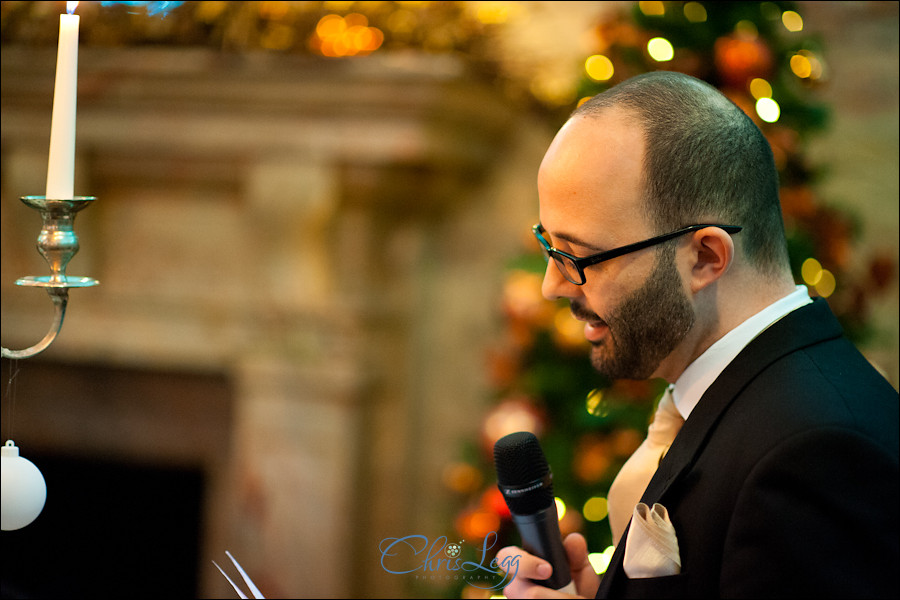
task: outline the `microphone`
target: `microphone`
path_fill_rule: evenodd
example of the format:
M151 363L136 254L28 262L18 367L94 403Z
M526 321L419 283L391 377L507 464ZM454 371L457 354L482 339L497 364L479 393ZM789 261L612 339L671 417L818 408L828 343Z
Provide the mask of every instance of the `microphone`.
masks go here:
M537 584L572 594L576 593L562 541L558 521L558 515L552 487L552 474L544 454L536 437L532 433L523 431L510 434L498 440L494 447L494 458L498 479L498 485L520 534L524 550L549 562L554 570L551 577L545 580L535 580Z

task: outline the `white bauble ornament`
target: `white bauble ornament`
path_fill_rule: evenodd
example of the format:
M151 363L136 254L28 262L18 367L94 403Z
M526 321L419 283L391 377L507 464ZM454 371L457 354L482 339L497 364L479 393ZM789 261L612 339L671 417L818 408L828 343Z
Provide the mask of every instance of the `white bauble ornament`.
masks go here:
M39 469L29 460L19 455L19 448L9 439L4 446L0 447L0 476L2 480L0 487L0 528L5 531L21 529L34 521L43 509L46 498L46 483Z

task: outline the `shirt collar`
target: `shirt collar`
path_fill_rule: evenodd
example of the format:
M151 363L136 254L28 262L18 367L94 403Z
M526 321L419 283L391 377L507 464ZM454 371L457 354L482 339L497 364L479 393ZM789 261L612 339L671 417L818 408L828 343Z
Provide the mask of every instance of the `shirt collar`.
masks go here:
M811 302L807 287L798 284L794 292L775 302L747 319L715 342L702 354L689 365L675 383L672 392L674 403L680 414L687 419L705 391L744 347L767 328L791 312Z

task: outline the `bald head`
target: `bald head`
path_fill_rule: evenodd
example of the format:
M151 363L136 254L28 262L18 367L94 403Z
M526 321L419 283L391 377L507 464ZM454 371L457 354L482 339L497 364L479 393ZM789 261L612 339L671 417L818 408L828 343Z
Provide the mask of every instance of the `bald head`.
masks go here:
M717 222L743 226L739 241L742 254L755 269L763 273L782 276L789 271L785 238L778 192L778 179L770 146L760 130L744 112L713 87L695 78L680 73L660 71L634 77L587 101L572 114L574 120L598 118L612 110L630 115L643 136L644 148L641 192L645 208L660 233L697 222Z

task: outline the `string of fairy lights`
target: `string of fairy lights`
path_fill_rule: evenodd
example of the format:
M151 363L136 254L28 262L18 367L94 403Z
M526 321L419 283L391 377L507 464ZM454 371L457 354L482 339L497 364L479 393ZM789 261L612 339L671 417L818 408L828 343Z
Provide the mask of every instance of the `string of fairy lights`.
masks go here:
M756 24L749 20L741 20L734 26L735 38L731 39L722 38L715 43L721 47L724 63L748 65L757 61L762 50L756 44L759 34ZM760 119L768 123L777 122L780 116L780 107L773 95L773 87L765 78L755 77L748 82L748 90L755 100L755 112ZM645 16L664 16L667 4L676 5L668 10L680 10L688 23L701 24L707 22L708 14L706 9L700 2L674 3L665 3L661 1L640 1L637 6ZM806 49L799 49L789 57L789 68L796 77L813 81L821 79L824 74L824 62L813 52ZM804 30L802 15L793 10L781 10L775 3L767 2L760 5L761 12L767 19L780 20L786 33L798 33ZM585 74L595 82L606 82L612 79L615 73L613 61L601 52L587 57L584 64ZM646 42L645 49L648 56L657 63L671 62L675 57L676 49L672 42L664 37L656 36ZM586 96L578 102L587 101Z
M86 2L79 10L84 22L83 44L118 45L129 43L207 44L229 49L306 53L331 58L366 57L374 52L402 48L419 48L431 52L465 52L475 60L503 59L484 50L475 40L493 37L498 28L527 19L534 3L501 1L463 2L405 1L381 2L328 1L322 2L228 2L207 0L198 2ZM54 17L58 11L53 2L3 2L2 25L4 43L23 41L31 43L52 42ZM747 19L735 25L735 39L720 39L725 61L737 64L753 63L761 50L755 43L758 33L753 22ZM530 80L522 83L541 102L555 107L571 104L575 83L571 79L555 78L549 84L535 71ZM708 19L708 11L701 2L638 1L640 12L651 17L679 11L687 22L701 27ZM801 49L789 57L790 68L799 79L816 80L824 77L824 62L811 50ZM781 110L766 80L753 81L752 90L758 116L766 122L777 122ZM775 2L764 2L760 9L767 18L780 20L786 33L802 32L804 19L794 10L782 10ZM600 51L587 57L584 64L586 75L596 82L609 82L615 74L614 62ZM647 55L659 64L671 62L682 49L664 36L654 36L644 44Z

